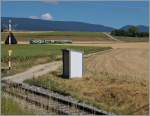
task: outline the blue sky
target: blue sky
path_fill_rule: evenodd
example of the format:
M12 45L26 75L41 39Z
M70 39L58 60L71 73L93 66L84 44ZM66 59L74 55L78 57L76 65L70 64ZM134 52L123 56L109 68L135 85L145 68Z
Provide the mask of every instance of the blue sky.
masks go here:
M22 1L4 2L2 4L2 17L16 17L33 18L37 18L45 20L69 21L78 21L90 23L95 24L99 24L112 27L119 28L126 25L148 25L148 2L146 1L95 1L72 1L68 2L66 1L62 1L56 2L53 0L53 2L47 2L46 0L40 1L28 1L20 2Z

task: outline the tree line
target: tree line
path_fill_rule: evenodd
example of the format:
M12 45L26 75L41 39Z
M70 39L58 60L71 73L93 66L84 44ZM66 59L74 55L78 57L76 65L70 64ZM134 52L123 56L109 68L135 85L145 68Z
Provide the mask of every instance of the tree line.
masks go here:
M134 37L148 37L149 35L149 33L147 32L140 32L138 28L139 27L133 26L132 26L126 30L122 29L116 29L111 32L111 35L117 36L121 36Z

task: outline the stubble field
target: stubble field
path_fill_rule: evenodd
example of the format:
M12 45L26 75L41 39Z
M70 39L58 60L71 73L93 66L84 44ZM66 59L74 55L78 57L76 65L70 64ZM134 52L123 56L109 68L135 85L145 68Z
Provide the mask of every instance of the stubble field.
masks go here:
M87 64L86 68L87 67L90 71L87 72L93 72L97 73L102 72L106 72L115 74L120 75L127 75L139 77L147 77L148 75L148 49L132 48L119 48L110 52L100 55L94 55L86 59L85 60L85 64ZM95 68L90 68L93 67Z
M37 86L41 86L60 93L63 94L72 96L79 100L103 109L110 112L114 112L117 114L144 114L142 115L148 114L148 43L134 43L130 44L122 43L117 43L115 44L109 44L114 49L106 52L95 54L85 58L84 65L84 77L81 79L71 79L67 80L62 78L60 75L62 74L61 70L51 73L33 80L27 80L28 84L33 84ZM96 46L105 46L105 44L97 44Z

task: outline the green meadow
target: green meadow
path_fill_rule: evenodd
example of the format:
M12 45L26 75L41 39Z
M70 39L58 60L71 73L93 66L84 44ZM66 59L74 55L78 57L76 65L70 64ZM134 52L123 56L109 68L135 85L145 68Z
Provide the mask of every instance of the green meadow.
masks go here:
M107 36L100 32L63 32L55 31L53 32L15 32L13 33L17 39L17 40L21 40L25 41L29 39L30 38L41 38L39 39L44 38L46 38L55 36L60 37L60 36L63 37L63 36L68 37L100 37L104 38L107 37ZM2 35L2 40L5 40L8 35L8 32L3 32Z

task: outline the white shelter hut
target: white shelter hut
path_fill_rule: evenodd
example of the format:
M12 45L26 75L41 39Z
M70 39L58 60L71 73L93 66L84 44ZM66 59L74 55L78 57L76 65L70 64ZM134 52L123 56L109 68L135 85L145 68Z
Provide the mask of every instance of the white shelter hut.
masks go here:
M71 50L65 49L61 50L63 51L63 77L68 78L82 78L83 72L83 53L78 51Z

